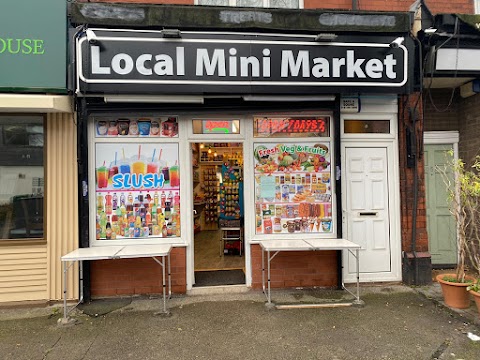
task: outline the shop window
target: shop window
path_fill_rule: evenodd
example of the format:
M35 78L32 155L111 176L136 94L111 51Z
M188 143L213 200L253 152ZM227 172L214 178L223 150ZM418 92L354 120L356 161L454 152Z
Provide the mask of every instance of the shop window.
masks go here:
M347 134L390 134L390 120L344 120L344 133Z
M331 155L332 148L329 133L330 121L329 117L278 118L256 117L254 121L254 137L284 137L275 141L254 142L255 178L255 192L256 234L306 233L327 234L333 234L332 217L332 178ZM316 135L316 139L310 138Z
M193 133L196 134L221 135L236 134L240 134L240 120L222 119L192 119L192 125Z
M221 6L253 7L276 8L292 8L294 9L303 8L303 1L299 0L196 0L195 4L198 5Z
M180 197L179 144L166 139L178 137L178 122L175 116L168 117L141 117L113 119L98 117L94 119L96 135L94 151L95 155L95 230L96 240L102 241L141 238L180 237Z
M12 115L10 116L0 116L0 168L0 239L21 239L44 238L44 118L40 116L28 116Z

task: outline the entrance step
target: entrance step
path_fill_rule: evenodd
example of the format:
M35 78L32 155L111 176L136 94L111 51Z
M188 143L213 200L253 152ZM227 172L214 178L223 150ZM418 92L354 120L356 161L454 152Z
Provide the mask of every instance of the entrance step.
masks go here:
M215 294L228 294L245 293L249 291L249 288L245 285L227 285L225 286L211 286L197 287L190 289L192 290L187 290L187 295L190 296L217 295Z

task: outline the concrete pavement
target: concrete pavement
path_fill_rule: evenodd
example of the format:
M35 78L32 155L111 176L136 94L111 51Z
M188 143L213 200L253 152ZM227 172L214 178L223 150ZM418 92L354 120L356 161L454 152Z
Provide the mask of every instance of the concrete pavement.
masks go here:
M263 293L252 290L244 293L191 296L175 296L169 301L170 317L154 316L162 307L160 298L147 298L97 300L70 313L78 322L71 327L57 326L57 320L63 315L61 306L33 309L0 309L0 359L50 359L303 359L455 359L480 360L480 341L469 340L468 333L480 336L477 310L454 312L441 305L439 290L434 286L415 288L397 285L361 288L361 296L365 303L364 307L352 307L309 309L267 310ZM325 301L325 297L343 299L346 292L317 289L293 289L272 291L272 299L278 303L305 303Z

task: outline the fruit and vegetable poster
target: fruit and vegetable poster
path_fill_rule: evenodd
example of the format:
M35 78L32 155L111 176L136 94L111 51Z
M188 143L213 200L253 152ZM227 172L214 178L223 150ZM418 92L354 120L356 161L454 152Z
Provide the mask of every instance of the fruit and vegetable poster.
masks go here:
M331 170L330 142L299 142L254 144L255 176L256 234L287 233L332 233L332 213Z
M101 240L111 240L125 238L167 237L175 237L180 236L180 178L178 156L178 144L143 143L97 143L95 149L96 239Z

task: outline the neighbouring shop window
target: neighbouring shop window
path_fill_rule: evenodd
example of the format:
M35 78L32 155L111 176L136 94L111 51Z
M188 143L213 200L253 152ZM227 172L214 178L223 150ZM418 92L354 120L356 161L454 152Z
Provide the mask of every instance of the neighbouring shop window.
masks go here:
M284 132L284 138L291 134L296 139L288 139L276 142L258 142L254 144L255 174L255 196L256 234L305 233L332 233L332 192L331 143L328 139L312 139L307 137L300 139L297 132ZM256 131L257 136L263 136L264 132ZM255 118L255 126L257 126L260 118ZM326 134L330 131L325 129L322 133ZM324 119L329 125L329 117Z
M390 120L344 120L344 133L349 134L390 134Z
M44 238L44 116L0 115L0 239L17 239Z
M107 119L101 118L96 119L95 126L98 136L112 137L112 139L98 139L95 145L95 166L96 240L111 240L141 238L180 237L180 184L179 161L179 144L162 141L161 137L178 137L177 118L167 117L159 123L160 134L155 130L152 134L152 126L156 120L144 118L132 119L120 119L116 121L117 134L103 135L98 134L99 129ZM128 134L124 133L123 120L135 125L132 135L132 126L128 127ZM141 141L123 140L132 137L145 137ZM144 122L150 122L150 129L141 129ZM165 128L164 123L170 123Z
M299 8L303 7L303 3L298 0L197 0L196 3L198 5L221 6L253 7L276 8Z

